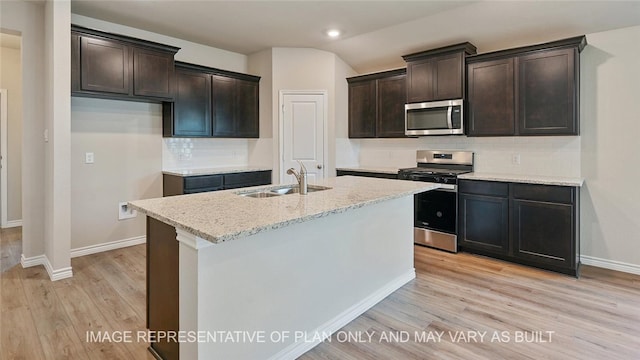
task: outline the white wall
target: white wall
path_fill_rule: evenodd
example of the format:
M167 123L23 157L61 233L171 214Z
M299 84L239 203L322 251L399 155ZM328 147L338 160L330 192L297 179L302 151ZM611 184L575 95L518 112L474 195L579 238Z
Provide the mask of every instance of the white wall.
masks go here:
M582 254L590 257L634 265L636 272L640 273L640 189L638 185L640 170L638 159L640 148L638 137L640 133L640 69L637 62L640 57L640 26L586 35L588 44L581 56L581 106L582 174L587 180L581 191Z
M162 148L163 158L163 169L167 170L198 167L232 166L237 165L243 166L248 165L248 158L249 148L258 141L256 140L220 139L164 139ZM72 23L78 25L129 36L174 46L181 47L175 57L176 61L180 61L237 72L247 73L248 59L245 55L211 47L163 35L79 15L72 13Z
M273 162L273 148L274 144L273 139L273 104L272 100L273 96L273 54L272 49L267 49L248 56L248 72L261 76L259 88L259 96L260 102L259 106L260 130L260 139L249 141L249 164L256 166L264 166L271 167Z
M23 254L27 259L44 254L44 199L45 195L44 176L44 148L43 137L45 111L44 102L45 87L42 86L45 75L44 7L41 3L21 1L0 1L0 24L4 30L10 30L18 32L22 37L22 70L23 98L28 100L23 103L22 164L22 182L23 246Z
M71 248L74 249L144 236L146 231L144 215L132 219L118 220L118 203L135 199L162 197L162 120L161 105L146 103L73 97L72 101L71 138ZM85 152L93 152L96 161L92 164L85 164Z
M0 47L0 88L7 89L8 111L8 129L7 133L8 143L8 151L6 164L8 180L7 183L7 221L22 221L22 172L21 168L22 156L22 126L23 98L21 52L20 48L16 48Z
M135 219L117 221L117 202L162 196L162 180L161 173L162 169L200 168L222 166L247 165L251 140L243 139L214 139L162 138L162 119L160 104L155 104L97 99L74 98L71 104L72 116L72 185L71 248L76 249L144 236L146 231L144 217L139 216ZM176 60L238 72L247 72L247 56L121 25L72 14L72 23L74 24L180 47ZM94 152L96 161L93 165L84 164L84 152Z
M273 132L273 166L274 182L278 182L279 176L279 163L278 159L279 143L279 91L284 90L326 90L328 94L328 132L327 137L332 140L328 143L329 157L325 165L326 173L329 177L335 174L335 144L336 118L344 119L344 115L347 110L347 103L342 96L346 96L346 85L340 80L346 74L355 73L351 68L334 54L329 52L307 48L272 48L272 114L273 122L272 126ZM339 92L340 100L336 99Z
M46 260L44 264L52 281L71 276L70 259L70 226L71 222L70 211L71 207L70 196L70 121L71 115L70 96L71 70L70 1L46 1L45 6L45 80L42 84L45 88L45 129L49 131L45 142L45 230L44 235Z
M357 75L355 71L339 57L335 55L335 121L331 125L333 128L334 137L330 138L330 147L331 151L330 156L330 173L332 177L335 173L333 171L337 166L339 158L342 166L348 166L357 164L358 160L358 147L356 142L350 142L348 138L348 85L346 78Z

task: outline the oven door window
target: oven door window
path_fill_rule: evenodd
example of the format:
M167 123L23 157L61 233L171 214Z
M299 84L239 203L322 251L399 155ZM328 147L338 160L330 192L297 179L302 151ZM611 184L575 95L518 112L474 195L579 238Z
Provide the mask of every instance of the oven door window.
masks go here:
M426 228L438 231L456 234L456 192L451 192L434 190L415 195L414 199L415 219L415 227Z
M448 119L448 112L449 106L445 107L431 108L423 109L407 110L407 130L428 130L447 129L449 128Z

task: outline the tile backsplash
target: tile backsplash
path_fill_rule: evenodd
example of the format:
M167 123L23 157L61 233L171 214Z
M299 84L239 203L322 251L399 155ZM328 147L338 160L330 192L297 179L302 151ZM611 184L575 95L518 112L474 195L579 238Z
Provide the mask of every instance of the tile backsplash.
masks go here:
M411 139L373 139L349 140L358 144L351 148L357 148L359 152L359 166L385 166L408 167L415 166L415 150L439 150L462 150L473 151L475 155L475 171L480 172L508 174L519 174L576 177L580 177L580 153L581 149L579 136L535 137L491 137L483 138L448 136L444 137L426 137Z
M188 138L163 138L163 169L167 170L191 168L203 168L237 166L247 166L249 157L249 150L248 139L210 139Z

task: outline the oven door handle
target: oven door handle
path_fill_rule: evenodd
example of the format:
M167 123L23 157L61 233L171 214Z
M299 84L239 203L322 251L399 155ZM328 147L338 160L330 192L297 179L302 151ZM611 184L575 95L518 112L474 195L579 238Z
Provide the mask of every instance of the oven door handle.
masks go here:
M441 186L433 191L437 191L454 192L457 192L457 185L447 184L437 184Z
M449 129L453 129L452 120L452 112L453 106L450 105L448 108L447 115L447 121L448 127Z

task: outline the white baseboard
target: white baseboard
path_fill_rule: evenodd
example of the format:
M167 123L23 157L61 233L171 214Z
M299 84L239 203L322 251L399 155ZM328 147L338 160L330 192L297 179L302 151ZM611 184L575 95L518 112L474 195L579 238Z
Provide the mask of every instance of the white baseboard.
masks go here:
M23 253L21 256L21 265L23 268L27 268L35 266L42 265L44 266L45 262L49 262L48 261L45 255L41 255L27 258Z
M11 220L6 222L2 228L9 228L18 227L22 226L22 221L21 219L19 220Z
M51 281L55 281L64 279L69 278L73 276L72 269L71 267L68 267L54 270L49 260L45 255L41 255L33 257L27 258L22 253L21 258L21 264L23 268L26 268L40 265L44 266L49 276Z
M582 264L623 272L640 275L640 265L611 260L594 257L584 255L580 255L580 260Z
M117 249L132 246L146 243L146 236L137 236L139 237L134 237L110 242L72 249L70 254L71 258L83 256Z
M415 278L415 269L414 269L393 280L386 285L358 303L354 305L309 333L313 334L332 334L340 329L352 321L408 282ZM318 340L312 342L303 340L293 343L269 358L269 360L292 359L296 359L319 344L326 339Z

